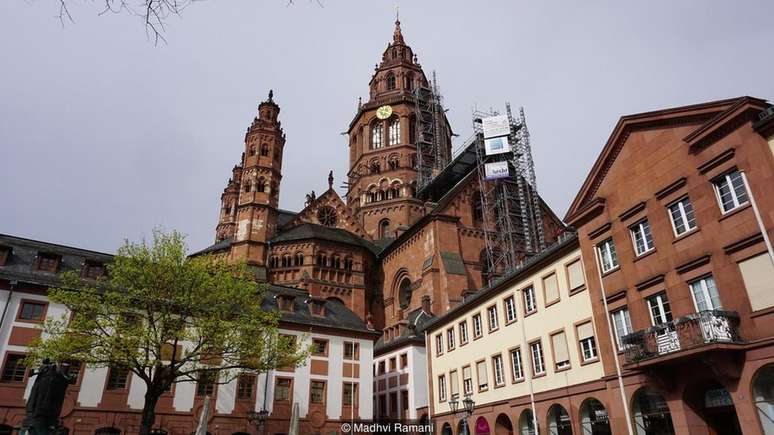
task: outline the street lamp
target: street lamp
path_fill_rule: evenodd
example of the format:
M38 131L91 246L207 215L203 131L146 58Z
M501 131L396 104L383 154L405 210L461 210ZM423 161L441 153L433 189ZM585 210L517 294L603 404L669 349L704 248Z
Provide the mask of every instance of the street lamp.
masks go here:
M449 405L453 416L456 416L458 414L462 414L461 418L464 423L464 430L466 435L470 435L469 434L467 419L474 411L475 403L472 398L470 393L462 400L463 409L459 408L460 402L455 395L449 402Z
M247 413L247 418L249 423L257 427L260 433L265 427L267 418L269 413L266 409L261 409L263 410L257 412L255 411L251 411Z

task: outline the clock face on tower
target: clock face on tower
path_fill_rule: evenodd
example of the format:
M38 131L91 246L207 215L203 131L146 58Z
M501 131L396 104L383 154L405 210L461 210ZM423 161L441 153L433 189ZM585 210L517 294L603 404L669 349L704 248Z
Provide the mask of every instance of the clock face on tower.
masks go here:
M381 119L385 119L389 118L392 114L392 110L391 106L387 105L386 105L379 107L376 112L376 114L377 118Z

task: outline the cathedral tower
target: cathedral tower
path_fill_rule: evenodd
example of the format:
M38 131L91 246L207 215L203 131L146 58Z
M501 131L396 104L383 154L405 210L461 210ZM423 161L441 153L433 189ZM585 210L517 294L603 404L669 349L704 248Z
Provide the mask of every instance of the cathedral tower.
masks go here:
M371 238L376 239L395 237L397 228L411 226L424 214L423 202L415 198L418 172L417 165L417 135L420 130L417 125L417 90L431 87L412 49L405 43L400 26L400 21L396 21L392 42L387 47L370 81L369 101L359 104L357 113L350 124L348 132L350 153L349 184L347 203L355 213L360 223ZM441 145L440 153L448 160L451 147L450 128L443 128L444 134L438 140ZM448 126L445 115L441 114L439 120Z
M231 259L245 259L248 264L261 267L266 265L268 242L275 234L277 223L277 215L283 151L285 142L285 136L278 118L280 109L273 99L273 92L269 91L268 99L259 105L258 115L247 130L245 137L245 146L241 163L233 169L232 177L222 195L221 216L216 231L216 241L231 239Z

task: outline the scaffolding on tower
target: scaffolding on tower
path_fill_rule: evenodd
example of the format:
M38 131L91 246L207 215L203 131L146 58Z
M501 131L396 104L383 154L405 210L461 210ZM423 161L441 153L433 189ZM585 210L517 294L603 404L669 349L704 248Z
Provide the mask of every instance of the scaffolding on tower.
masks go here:
M473 112L473 124L475 136L481 207L483 212L486 253L486 274L489 281L496 277L505 275L515 269L526 259L542 251L545 247L541 208L531 150L530 139L523 108L519 108L519 115L516 119L512 113L510 104L506 102L506 112L509 128L508 138L509 152L488 155L485 144L482 119L500 115L496 112ZM507 165L507 176L494 179L487 177L486 169L488 164L495 164L503 168Z
M447 164L450 157L445 142L448 136L447 128L442 101L437 82L435 72L433 72L431 84L419 81L414 91L414 96L416 107L415 137L417 153L416 166L418 173L417 188L420 189L431 181L436 174Z

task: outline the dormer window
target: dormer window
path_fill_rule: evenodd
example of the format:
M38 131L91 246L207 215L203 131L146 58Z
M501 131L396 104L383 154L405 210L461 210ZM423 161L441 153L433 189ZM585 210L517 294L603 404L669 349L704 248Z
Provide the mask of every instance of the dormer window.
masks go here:
M55 273L58 269L61 257L55 254L39 253L37 261L37 270Z
M311 314L317 316L325 316L325 299L311 298L306 302L308 302L310 309Z
M291 295L284 294L276 295L276 298L279 310L284 311L293 312L293 302L295 298Z
M83 277L92 279L96 279L103 276L105 271L104 265L102 263L91 261L85 261L82 274Z
M5 265L12 254L12 250L10 247L6 246L0 246L0 266L1 266Z

